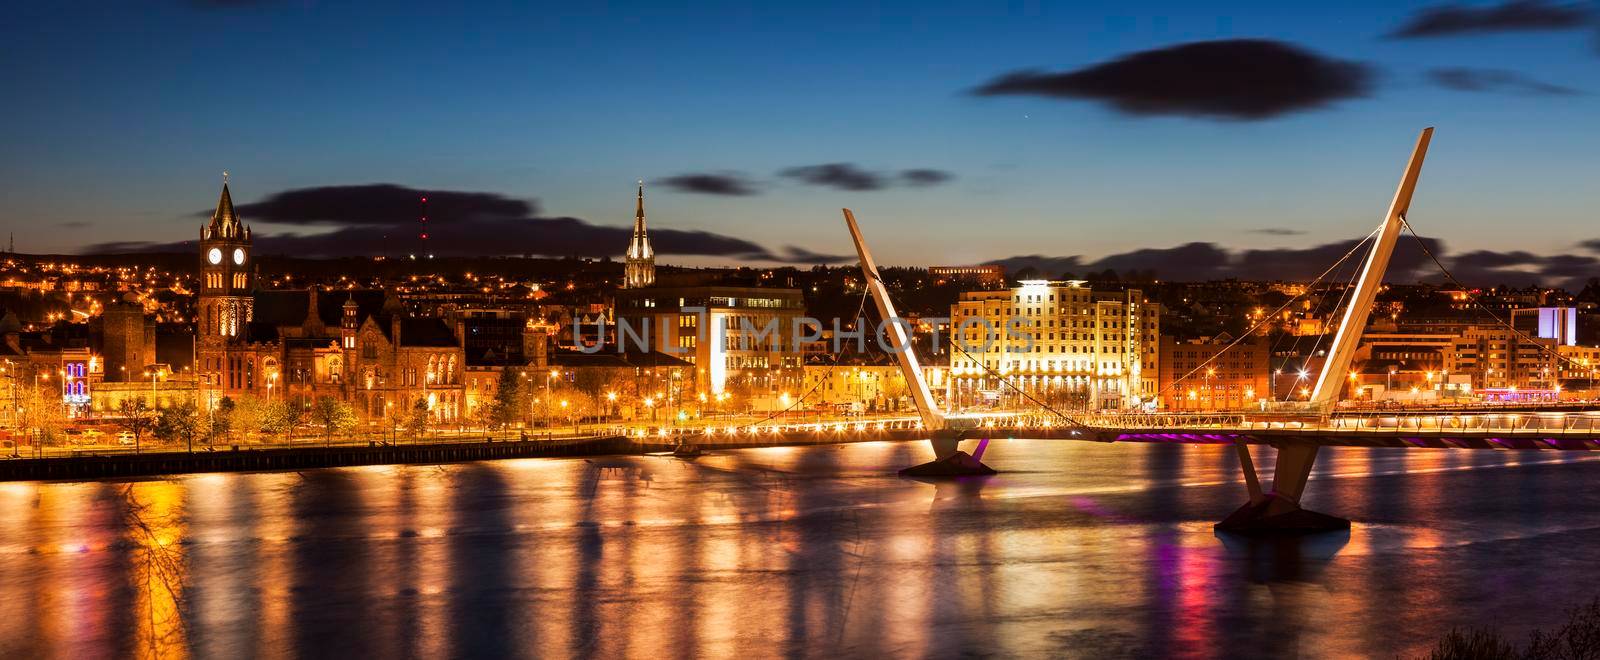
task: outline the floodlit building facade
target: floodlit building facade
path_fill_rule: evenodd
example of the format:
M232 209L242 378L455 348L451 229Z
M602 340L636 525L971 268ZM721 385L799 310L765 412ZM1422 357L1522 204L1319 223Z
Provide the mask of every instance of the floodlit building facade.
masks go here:
M964 292L951 310L951 396L956 407L995 405L1013 402L1018 393L1000 382L1005 378L1030 395L1055 404L1094 408L1129 408L1152 403L1157 392L1161 304L1148 302L1138 289L1097 293L1078 281L1029 280L1005 290Z

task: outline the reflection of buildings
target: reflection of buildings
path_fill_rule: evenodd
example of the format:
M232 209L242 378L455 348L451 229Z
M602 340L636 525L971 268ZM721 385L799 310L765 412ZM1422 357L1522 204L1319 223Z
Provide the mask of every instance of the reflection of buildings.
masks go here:
M1009 290L964 292L951 310L951 366L956 404L966 406L1012 394L1002 390L996 375L1004 376L1021 388L1050 400L1100 407L1130 406L1156 395L1161 304L1146 301L1139 290L1097 293L1077 282L1029 281Z

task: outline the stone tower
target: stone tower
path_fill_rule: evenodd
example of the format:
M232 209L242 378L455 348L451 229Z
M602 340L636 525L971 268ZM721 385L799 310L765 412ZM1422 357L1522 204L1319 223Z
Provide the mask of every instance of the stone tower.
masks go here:
M647 234L644 208L642 179L639 183L635 222L626 255L624 288L639 288L651 286L655 280L654 265L654 253Z
M251 260L251 231L241 223L235 212L225 176L220 200L208 226L202 228L200 243L200 282L198 308L198 338L202 343L221 344L244 336L253 315L254 266Z

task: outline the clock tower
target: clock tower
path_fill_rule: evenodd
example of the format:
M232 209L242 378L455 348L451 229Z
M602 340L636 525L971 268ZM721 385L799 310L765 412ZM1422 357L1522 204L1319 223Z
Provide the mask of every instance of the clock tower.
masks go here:
M220 199L209 224L202 228L200 242L200 279L198 313L198 337L202 342L215 344L242 337L253 316L254 266L252 262L250 228L242 224L235 212L225 175Z

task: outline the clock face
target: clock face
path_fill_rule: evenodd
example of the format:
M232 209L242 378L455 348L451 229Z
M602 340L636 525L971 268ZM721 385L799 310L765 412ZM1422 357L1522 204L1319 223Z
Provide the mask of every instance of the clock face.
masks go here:
M221 264L223 254L219 248L211 248L207 254L208 262L214 265L217 264Z
M237 265L243 265L245 258L245 252L240 248L235 248L232 254L233 262Z

